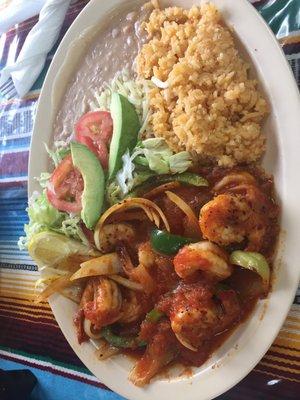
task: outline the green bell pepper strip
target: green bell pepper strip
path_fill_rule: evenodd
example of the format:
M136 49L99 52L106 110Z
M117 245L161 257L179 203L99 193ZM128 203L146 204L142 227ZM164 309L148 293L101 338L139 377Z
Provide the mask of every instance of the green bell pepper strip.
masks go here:
M153 248L156 251L163 254L170 255L176 254L180 248L187 244L195 242L195 240L190 238L186 238L178 235L174 235L162 230L154 229L151 233L150 237L150 241Z
M115 347L119 348L136 349L134 348L145 346L146 344L145 342L140 340L136 337L124 337L117 335L113 333L110 327L107 326L102 328L101 332L102 334L104 339L110 344Z
M208 181L204 178L196 174L188 172L183 172L185 173L170 175L158 175L154 177L149 177L143 184L136 186L133 190L128 193L126 197L139 197L139 196L157 185L175 181L184 184L198 187L205 186L209 185Z
M172 181L176 181L185 184L198 187L204 186L208 186L209 184L207 180L197 174L188 172L184 172L180 174L168 175L163 175L156 177L156 180L160 183L167 183Z
M265 292L267 292L269 288L270 278L270 269L267 261L263 255L259 253L238 250L231 253L230 260L232 264L241 266L243 268L251 270L257 273L262 279L263 287Z
M146 314L146 321L155 323L159 321L164 315L165 314L156 309L154 309L152 310Z

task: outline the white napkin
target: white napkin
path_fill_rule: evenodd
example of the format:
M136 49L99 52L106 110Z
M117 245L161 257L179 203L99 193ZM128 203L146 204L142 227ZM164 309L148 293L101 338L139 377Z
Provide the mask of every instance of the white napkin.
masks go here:
M46 1L47 0L13 0L11 4L2 11L1 10L0 31L0 36L11 28L15 25L20 23L34 16L39 14L42 8Z
M26 39L18 57L15 63L11 65L7 65L0 73L0 87L11 77L19 97L23 97L30 90L43 68L46 60L47 54L52 48L58 37L61 28L69 5L72 0L44 0L45 4L42 8L39 16L39 20L29 33Z

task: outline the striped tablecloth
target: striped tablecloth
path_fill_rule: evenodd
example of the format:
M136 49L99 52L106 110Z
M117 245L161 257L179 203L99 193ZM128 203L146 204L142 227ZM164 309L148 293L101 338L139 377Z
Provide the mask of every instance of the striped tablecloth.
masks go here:
M105 388L85 367L76 356L64 338L47 303L34 305L32 301L34 294L34 282L38 275L37 269L27 252L18 250L17 243L18 237L23 234L23 225L27 220L26 209L27 203L27 172L28 154L36 104L41 86L55 49L48 56L45 68L29 95L24 99L15 99L8 102L0 98L0 369L17 369L30 368L39 380L31 398L36 400L85 399L108 399L119 400L121 397ZM299 398L300 388L300 297L296 296L295 301L285 322L277 338L263 359L243 381L220 398L220 400L275 399L287 400ZM300 87L300 0L251 1L266 19L277 36L293 69L298 84ZM17 56L29 31L37 19L33 17L0 37L0 69ZM59 40L61 39L72 22L88 0L79 0L70 6ZM0 1L0 10L6 1Z

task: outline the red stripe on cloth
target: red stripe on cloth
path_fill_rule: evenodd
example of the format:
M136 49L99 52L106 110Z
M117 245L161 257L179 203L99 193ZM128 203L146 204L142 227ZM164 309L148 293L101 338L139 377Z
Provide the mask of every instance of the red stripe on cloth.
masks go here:
M295 366L290 366L290 367L285 364L281 363L281 365L280 366L278 362L278 365L271 361L263 360L265 361L262 361L256 366L254 370L263 370L263 372L272 374L272 375L276 376L280 375L282 379L292 380L296 380L294 381L300 382L298 369L297 371L294 367ZM268 363L268 365L265 364ZM290 371L293 370L295 371Z
M288 361L293 365L293 361L300 362L300 353L297 354L299 355L294 355L279 353L275 351L269 350L267 353L267 355L269 355L280 358L284 359Z
M6 306L5 308L4 304L0 309L0 313L5 317L11 318L9 317L11 316L17 318L23 319L24 318L28 319L33 322L49 323L57 325L54 317L55 316L44 313L40 312L42 311L35 310L14 309L10 306ZM25 315L21 313L26 313Z
M1 342L3 343L7 340L11 340L15 337L24 339L24 345L27 343L37 345L46 342L50 344L58 345L62 348L67 349L69 353L73 354L73 351L70 347L68 343L61 332L58 326L48 326L43 325L38 321L36 325L29 321L20 320L16 319L13 322L12 320L2 316L0 316L0 321L6 321L6 325L10 324L11 326L7 328L3 325L4 329L2 329L1 334Z
M277 348L278 347L284 349L293 351L297 351L297 349L295 348L290 347L281 345L273 343L273 345L275 344Z
M28 325L21 324L15 323L10 335L6 335L6 338L0 338L3 345L10 340L10 344L15 339L21 340L24 346L28 344L29 346L44 347L44 343L48 345L54 349L56 353L54 355L60 356L62 350L68 357L75 354L64 337L61 333L59 329L55 330L47 330L47 333L43 330L36 330L34 331L32 326ZM49 351L47 354L49 355Z
M5 305L17 307L23 308L22 307L28 308L34 310L39 310L43 311L43 310L47 311L51 311L50 307L40 305L40 303L38 304L36 304L32 302L28 302L28 304L25 303L25 300L22 300L23 302L22 304L13 302L14 301L9 301L1 299L0 301L0 305L2 303ZM11 300L11 298L9 298L7 299ZM18 299L16 300L20 300L21 299Z
M110 391L110 389L105 386L101 383L100 382L96 382L87 378L75 375L72 374L64 371L58 370L50 366L46 366L37 364L33 362L26 360L22 360L12 354L13 355L6 355L0 354L0 358L6 359L12 361L35 368L52 373L56 375L62 376L67 378L70 379L75 380L104 389Z
M47 357L51 356L52 358L62 362L79 366L83 366L82 362L78 358L64 337L58 326L54 327L48 325L36 324L26 321L14 320L0 316L0 324L1 328L0 341L1 346L9 347L13 349L25 351L30 353L39 354Z
M12 338L8 338L3 342L2 346L6 347L12 350L12 352L17 351L25 351L32 354L38 354L43 357L47 357L47 359L55 364L59 362L65 363L71 365L78 366L82 367L82 365L66 347L65 344L61 345L57 342L57 343L52 342L52 344L50 340L47 341L47 336L44 340L38 339L37 343L29 343L30 340L29 335L25 335L20 332L19 336L15 336ZM24 341L27 341L25 346Z
M9 50L14 38L14 35L10 35L10 33L6 33L6 36L3 50L1 55L0 62L2 66L6 65L8 56Z
M13 37L17 34L20 34L21 32L25 32L29 33L29 30L35 25L38 20L38 16L34 16L20 23L15 27L11 29L6 33L6 37L9 38Z
M32 106L37 102L39 95L39 93L35 92L34 93L30 93L25 96L23 99L15 98L9 100L1 98L0 108L0 111L8 111L13 112L16 110L21 110L25 107Z
M262 366L266 369L273 368L280 370L275 367L277 367L282 369L282 373L286 373L286 372L299 377L300 373L300 365L296 365L298 364L292 362L292 361L288 364L284 362L285 361L271 359L264 357L260 362ZM268 363L268 366L265 364ZM286 370L289 369L289 371ZM277 356L279 359L278 355Z
M3 154L1 158L0 169L0 176L15 176L27 174L28 164L29 152L27 151L23 151L23 152Z
M253 6L256 7L261 6L268 2L270 0L260 0L252 1L250 0Z
M288 55L290 55L300 53L300 44L299 42L297 43L291 43L285 44L282 46L285 54Z
M10 182L0 182L0 188L3 189L18 188L23 189L27 188L27 180L25 181L20 181L14 182L16 181ZM0 164L0 169L1 167L1 162Z

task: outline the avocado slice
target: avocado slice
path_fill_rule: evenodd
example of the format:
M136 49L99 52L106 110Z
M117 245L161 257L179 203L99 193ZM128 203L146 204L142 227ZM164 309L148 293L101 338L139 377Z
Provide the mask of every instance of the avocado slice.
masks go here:
M133 105L122 95L118 93L112 93L110 110L113 121L113 132L109 154L109 162L108 173L109 179L112 179L121 168L122 166L122 157L128 148L130 152L134 148L137 142L137 138L140 127L138 116Z
M92 229L99 219L102 209L104 196L105 180L103 169L96 155L89 150L86 146L76 142L71 142L71 153L74 166L79 170L83 178L84 184L84 189L82 195L82 204L81 217L87 228Z

